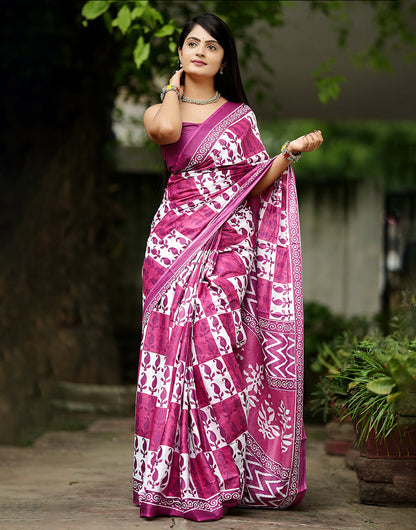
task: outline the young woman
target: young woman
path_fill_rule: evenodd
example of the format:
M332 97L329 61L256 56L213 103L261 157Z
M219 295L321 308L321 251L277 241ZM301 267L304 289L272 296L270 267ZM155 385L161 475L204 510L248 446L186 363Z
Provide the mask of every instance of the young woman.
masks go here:
M141 517L163 514L201 521L222 518L226 508L234 505L286 508L301 501L306 489L303 420L302 422L303 332L300 241L295 183L291 163L323 143L320 130L285 143L280 154L270 159L260 139L255 116L248 105L241 81L235 43L227 24L213 14L197 16L182 30L178 50L181 66L161 93L162 103L148 108L143 119L148 138L161 146L170 174L164 197L152 223L143 269L143 330L137 386L134 475L134 502L140 506Z

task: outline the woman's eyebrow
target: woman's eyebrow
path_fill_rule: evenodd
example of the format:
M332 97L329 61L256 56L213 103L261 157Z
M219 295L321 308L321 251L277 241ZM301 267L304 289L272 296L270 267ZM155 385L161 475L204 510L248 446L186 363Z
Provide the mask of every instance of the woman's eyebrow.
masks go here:
M199 42L201 42L201 39L198 38L193 36L188 36L186 40L195 40ZM204 41L205 42L207 42L219 44L219 42L214 39L209 39Z

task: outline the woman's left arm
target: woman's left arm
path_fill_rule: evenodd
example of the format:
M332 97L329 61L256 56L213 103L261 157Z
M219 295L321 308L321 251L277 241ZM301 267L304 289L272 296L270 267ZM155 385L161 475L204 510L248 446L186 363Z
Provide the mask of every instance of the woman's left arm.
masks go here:
M252 190L249 194L254 197L258 195L268 188L287 169L291 162L285 158L282 153L276 157L268 170ZM301 137L300 137L293 141L290 141L286 148L293 154L296 154L300 152L310 152L315 150L322 144L323 140L321 131L317 130Z

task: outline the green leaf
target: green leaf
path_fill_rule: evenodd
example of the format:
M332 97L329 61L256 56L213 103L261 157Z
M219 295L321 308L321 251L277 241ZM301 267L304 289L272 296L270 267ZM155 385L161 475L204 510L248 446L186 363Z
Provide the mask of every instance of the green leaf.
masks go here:
M134 20L138 18L141 18L145 9L145 6L143 5L139 6L136 6L131 12L131 19Z
M342 76L333 76L323 79L316 81L316 85L318 89L318 96L321 102L325 104L331 99L336 100L338 99L341 89L341 83L345 82L346 78Z
M113 21L113 25L118 26L123 35L126 34L127 31L131 23L130 9L127 5L123 5L118 12L117 18Z
M318 92L318 96L321 102L325 104L331 99L336 100L340 93L341 89L340 84L346 81L345 77L337 75L333 75L333 68L336 63L336 58L331 58L328 60L323 62L318 68L314 70L313 74Z
M177 51L177 43L173 42L175 41L170 41L168 47L169 45L169 49L172 53L176 53Z
M104 0L100 1L89 1L83 6L81 14L88 20L92 20L98 17L107 11L109 7L109 1Z
M147 60L150 54L150 42L145 42L143 36L140 36L137 41L136 46L133 53L135 62L137 69L140 69L141 65Z
M153 28L158 24L156 23L164 24L164 20L161 13L155 9L150 6L147 6L145 10L144 10L142 14L142 21L150 27Z
M167 24L163 26L160 29L155 32L155 36L158 37L164 37L169 36L173 34L175 30L175 26L171 24Z
M369 381L366 386L368 390L377 394L382 395L386 395L390 394L395 385L395 381L390 377L382 377L371 381Z

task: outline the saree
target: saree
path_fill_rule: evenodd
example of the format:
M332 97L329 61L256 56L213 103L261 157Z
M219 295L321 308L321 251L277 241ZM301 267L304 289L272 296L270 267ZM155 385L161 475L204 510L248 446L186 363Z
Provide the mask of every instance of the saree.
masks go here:
M225 507L238 506L283 509L298 504L305 493L305 437L303 425L303 320L300 235L295 179L291 165L266 191L255 198L248 195L273 162L262 144L253 111L245 104L226 102L201 124L184 123L180 140L162 148L170 175L163 199L152 222L143 265L143 320L137 384L134 447L133 500L140 507L140 516L172 515L199 521L221 519Z

